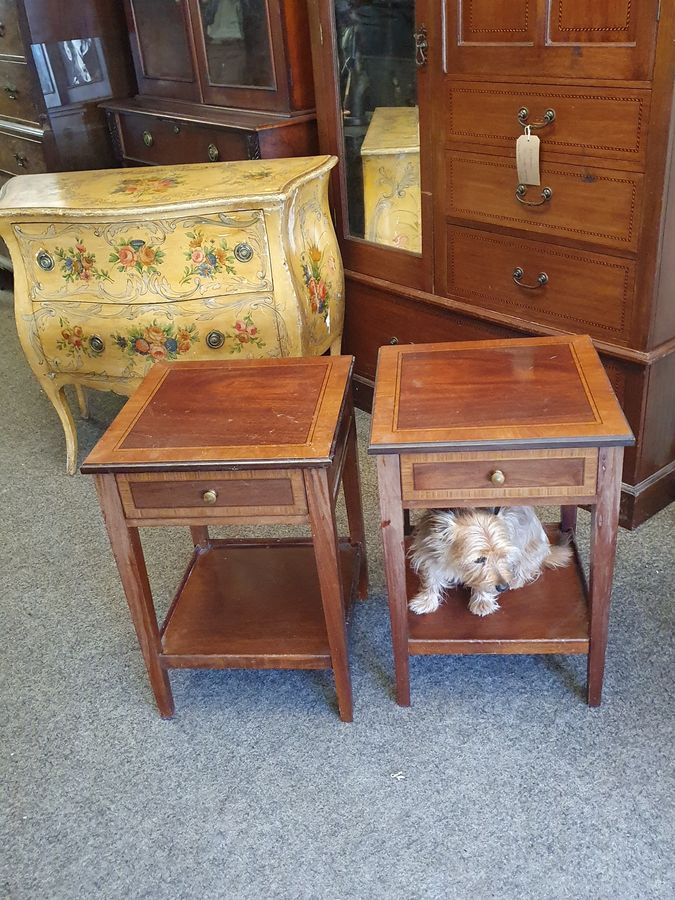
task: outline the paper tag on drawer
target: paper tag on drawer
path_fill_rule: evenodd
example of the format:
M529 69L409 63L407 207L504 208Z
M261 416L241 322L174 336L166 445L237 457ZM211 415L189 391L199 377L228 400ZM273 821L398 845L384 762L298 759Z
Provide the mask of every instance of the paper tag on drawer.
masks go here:
M540 151L540 141L539 137L528 132L517 138L516 147L516 160L518 180L519 184L532 185L540 185L539 155Z

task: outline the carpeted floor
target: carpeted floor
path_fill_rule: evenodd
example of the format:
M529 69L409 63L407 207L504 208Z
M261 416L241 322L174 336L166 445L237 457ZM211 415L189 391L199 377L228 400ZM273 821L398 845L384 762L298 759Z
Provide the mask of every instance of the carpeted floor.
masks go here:
M306 672L173 672L176 718L163 722L156 711L89 477L64 475L65 455L61 425L21 355L8 293L0 295L2 420L0 505L3 648L0 669L2 752L0 897L69 900L99 898L323 898L334 900L353 898L547 898L670 898L675 895L673 724L673 585L675 581L675 505L634 532L620 535L603 707L590 711L583 701L585 659L572 657L417 657L411 663L413 706L402 710L392 700L392 672L373 465L361 454L372 579L371 598L355 610L350 636L356 720L348 726L337 719L331 674ZM146 530L152 583L165 606L189 551L188 536L180 530ZM92 420L79 423L80 461L123 402L111 395L91 393ZM359 414L360 442L365 449L370 419ZM588 515L581 513L581 533L587 535Z

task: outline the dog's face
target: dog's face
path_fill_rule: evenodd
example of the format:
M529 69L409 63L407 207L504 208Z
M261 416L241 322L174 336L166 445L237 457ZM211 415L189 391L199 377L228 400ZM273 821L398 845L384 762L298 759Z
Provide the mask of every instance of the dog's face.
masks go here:
M454 517L451 539L447 545L449 561L460 577L463 584L476 592L501 593L509 588L517 567L520 553L519 549L512 544L506 526L499 516L490 512L478 510L467 510Z

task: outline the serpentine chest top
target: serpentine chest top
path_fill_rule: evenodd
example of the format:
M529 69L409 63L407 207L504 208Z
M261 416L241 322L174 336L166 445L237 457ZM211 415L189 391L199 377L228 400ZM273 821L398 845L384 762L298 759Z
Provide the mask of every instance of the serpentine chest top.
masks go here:
M131 394L156 360L306 356L339 351L343 318L343 272L327 202L327 183L334 156L272 160L20 176L9 181L0 194L0 233L10 249L15 273L15 308L18 333L27 359L60 416L66 436L69 473L76 467L76 430L62 387L75 384L82 413L86 416L85 386Z

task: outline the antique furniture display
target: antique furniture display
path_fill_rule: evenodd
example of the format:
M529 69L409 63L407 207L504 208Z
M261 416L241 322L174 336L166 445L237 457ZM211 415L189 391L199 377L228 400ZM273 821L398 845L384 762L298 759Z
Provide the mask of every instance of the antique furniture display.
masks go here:
M623 449L634 440L590 339L586 335L383 347L379 352L369 453L377 454L383 542L394 650L398 703L409 706L409 655L461 653L571 653L588 655L588 704L600 705L617 530ZM592 507L590 577L587 587L579 558L569 567L545 571L536 582L504 595L501 609L484 619L469 613L466 592L457 588L446 592L446 602L436 611L422 616L407 610L408 601L417 591L415 576L405 565L404 509L523 505L561 505L561 526L550 526L550 540L561 530L574 532L578 504Z
M114 165L114 154L104 114L96 105L106 97L129 95L133 89L130 53L123 31L123 14L115 0L91 0L86 5L56 4L46 0L0 0L0 186L13 175L101 167ZM0 265L11 266L4 244L0 256Z
M323 100L317 113L321 150L339 155L340 165L332 175L333 207L348 282L344 348L355 356L355 395L360 406L371 405L378 346L394 343L483 339L567 333L590 334L637 439L624 458L621 523L633 528L675 496L675 251L673 117L675 6L656 1L583 3L572 0L519 0L498 4L482 0L320 0L309 5L316 90ZM411 140L404 148L411 166L387 172L381 164L374 174L382 199L376 229L373 225L372 130L393 111L419 116L419 150ZM523 184L516 168L516 140L528 132L540 140L540 184ZM420 239L415 244L396 226L400 209L418 203Z
M123 169L17 177L7 184L0 195L0 234L9 246L15 271L15 312L19 338L30 365L58 413L65 430L68 472L75 472L77 449L75 427L63 387L74 384L85 415L84 387L130 394L156 360L305 356L339 352L343 319L344 290L341 260L327 204L327 181L335 158L320 157L168 167L131 171Z
M168 164L312 155L317 147L312 72L307 16L304 4L293 0L271 3L266 0L130 0L125 0L128 28L140 93L134 100L104 103L119 158L127 164Z
M327 357L284 360L204 361L155 366L85 461L82 472L94 475L107 529L159 711L166 718L174 713L168 668L333 669L340 716L344 722L353 719L346 627L352 596L367 597L367 576L354 418L350 387L351 357ZM162 627L158 626L139 535L139 527L190 526L195 548ZM310 524L310 539L211 540L210 525ZM336 498L342 483L349 526L349 538L338 538L335 517Z

